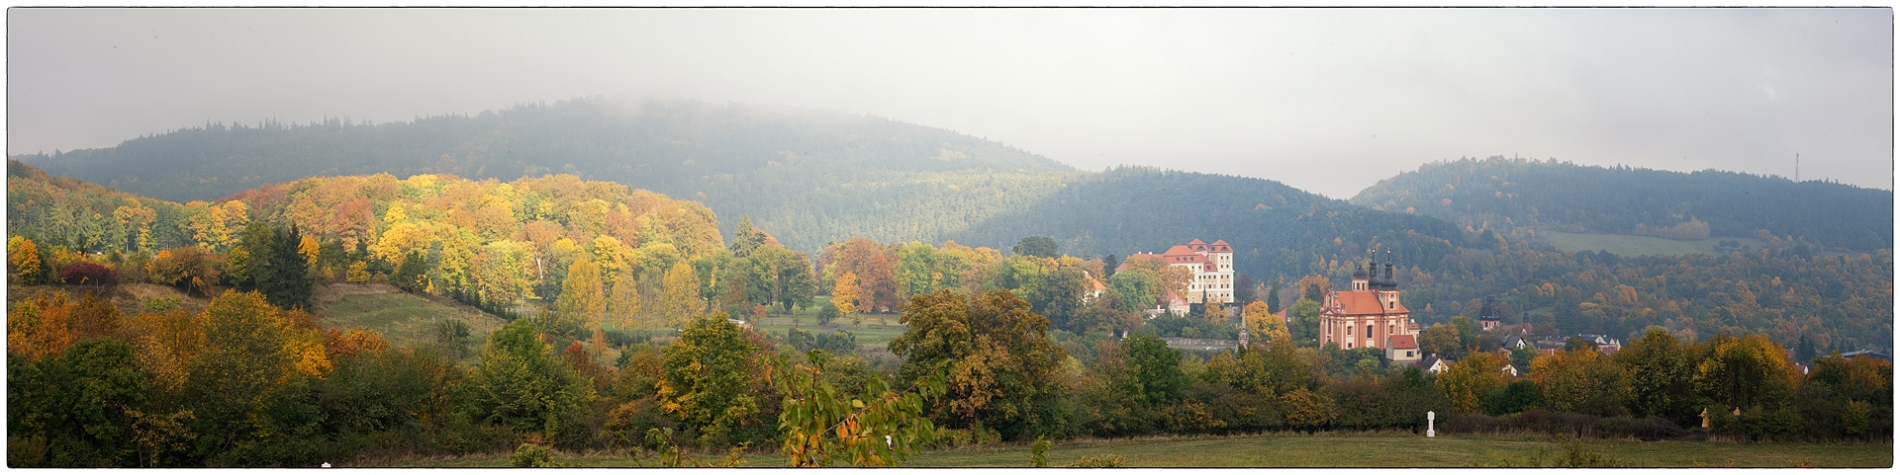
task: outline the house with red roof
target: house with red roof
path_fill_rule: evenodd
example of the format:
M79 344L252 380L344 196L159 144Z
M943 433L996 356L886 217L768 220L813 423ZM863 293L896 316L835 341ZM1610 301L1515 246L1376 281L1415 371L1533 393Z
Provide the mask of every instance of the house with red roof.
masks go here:
M1107 288L1105 284L1100 280L1094 277L1086 271L1084 271L1085 280L1082 301L1086 303L1101 296Z
M1414 335L1404 334L1402 335L1394 335L1389 338L1390 345L1386 349L1386 360L1393 364L1408 364L1421 358L1421 352Z

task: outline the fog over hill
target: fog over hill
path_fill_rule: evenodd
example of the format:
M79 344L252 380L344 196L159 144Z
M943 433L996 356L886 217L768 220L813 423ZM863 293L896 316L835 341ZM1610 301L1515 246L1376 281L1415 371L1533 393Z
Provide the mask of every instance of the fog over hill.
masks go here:
M1352 203L1374 209L1419 214L1457 221L1463 226L1509 233L1520 227L1609 234L1641 234L1683 239L1698 239L1712 236L1755 237L1763 230L1779 236L1798 236L1825 246L1863 251L1893 248L1893 192L1824 181L1795 182L1788 179L1714 170L1685 173L1624 166L1600 167L1554 161L1518 160L1493 157L1431 163L1380 182L1351 198Z

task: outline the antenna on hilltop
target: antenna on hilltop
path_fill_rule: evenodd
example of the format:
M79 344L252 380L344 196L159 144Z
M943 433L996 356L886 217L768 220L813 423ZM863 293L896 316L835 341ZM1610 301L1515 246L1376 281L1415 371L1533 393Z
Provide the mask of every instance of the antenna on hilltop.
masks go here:
M1795 173L1795 182L1800 183L1799 174L1799 154L1797 152L1795 162L1796 160Z

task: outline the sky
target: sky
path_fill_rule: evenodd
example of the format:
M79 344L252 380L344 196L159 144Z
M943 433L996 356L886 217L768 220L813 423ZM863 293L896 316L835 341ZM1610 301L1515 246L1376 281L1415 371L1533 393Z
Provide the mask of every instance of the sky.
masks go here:
M1891 9L248 9L11 9L6 12L6 151L11 154L112 146L129 138L211 123L308 122L334 117L386 122L590 96L687 98L873 115L985 137L1090 171L1127 164L1270 179L1335 198L1348 198L1379 181L1429 162L1496 155L1685 171L1710 168L1791 177L1800 154L1800 178L1894 189L1894 19Z

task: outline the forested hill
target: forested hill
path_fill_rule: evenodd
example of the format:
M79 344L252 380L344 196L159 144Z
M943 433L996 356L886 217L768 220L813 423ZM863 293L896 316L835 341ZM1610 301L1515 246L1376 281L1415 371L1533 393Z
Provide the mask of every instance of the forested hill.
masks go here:
M1194 239L1225 240L1234 245L1236 268L1258 277L1278 276L1295 280L1306 274L1330 275L1338 263L1365 259L1367 249L1392 250L1397 258L1412 263L1433 266L1466 238L1452 223L1430 217L1366 210L1264 179L1127 167L1073 179L1059 190L1032 204L951 236L959 242L975 245L1001 246L1027 235L1050 235L1060 243L1062 252L1078 255L1128 255L1135 252L1159 252Z
M1451 220L1475 228L1487 228L1506 233L1517 227L1597 233L1641 234L1694 240L1711 236L1754 237L1763 229L1779 236L1796 236L1824 246L1861 251L1893 248L1893 192L1818 181L1796 183L1786 179L1712 170L1686 173L1637 168L1582 166L1566 162L1494 158L1432 163L1375 184L1351 199L1352 203L1380 210L1422 214Z
M214 124L129 140L115 147L12 157L56 175L76 177L139 195L177 201L214 199L266 184L289 182L311 176L440 173L476 179L493 178L505 181L553 173L575 174L584 179L609 181L703 202L722 216L750 215L792 247L816 249L829 239L860 235L883 239L938 238L939 230L959 229L1054 189L1070 167L1011 147L945 130L872 117L779 108L705 104L697 101L580 99L544 105L526 105L469 116L438 116L397 123L370 124L331 120L316 124L287 126L276 122L251 126Z

